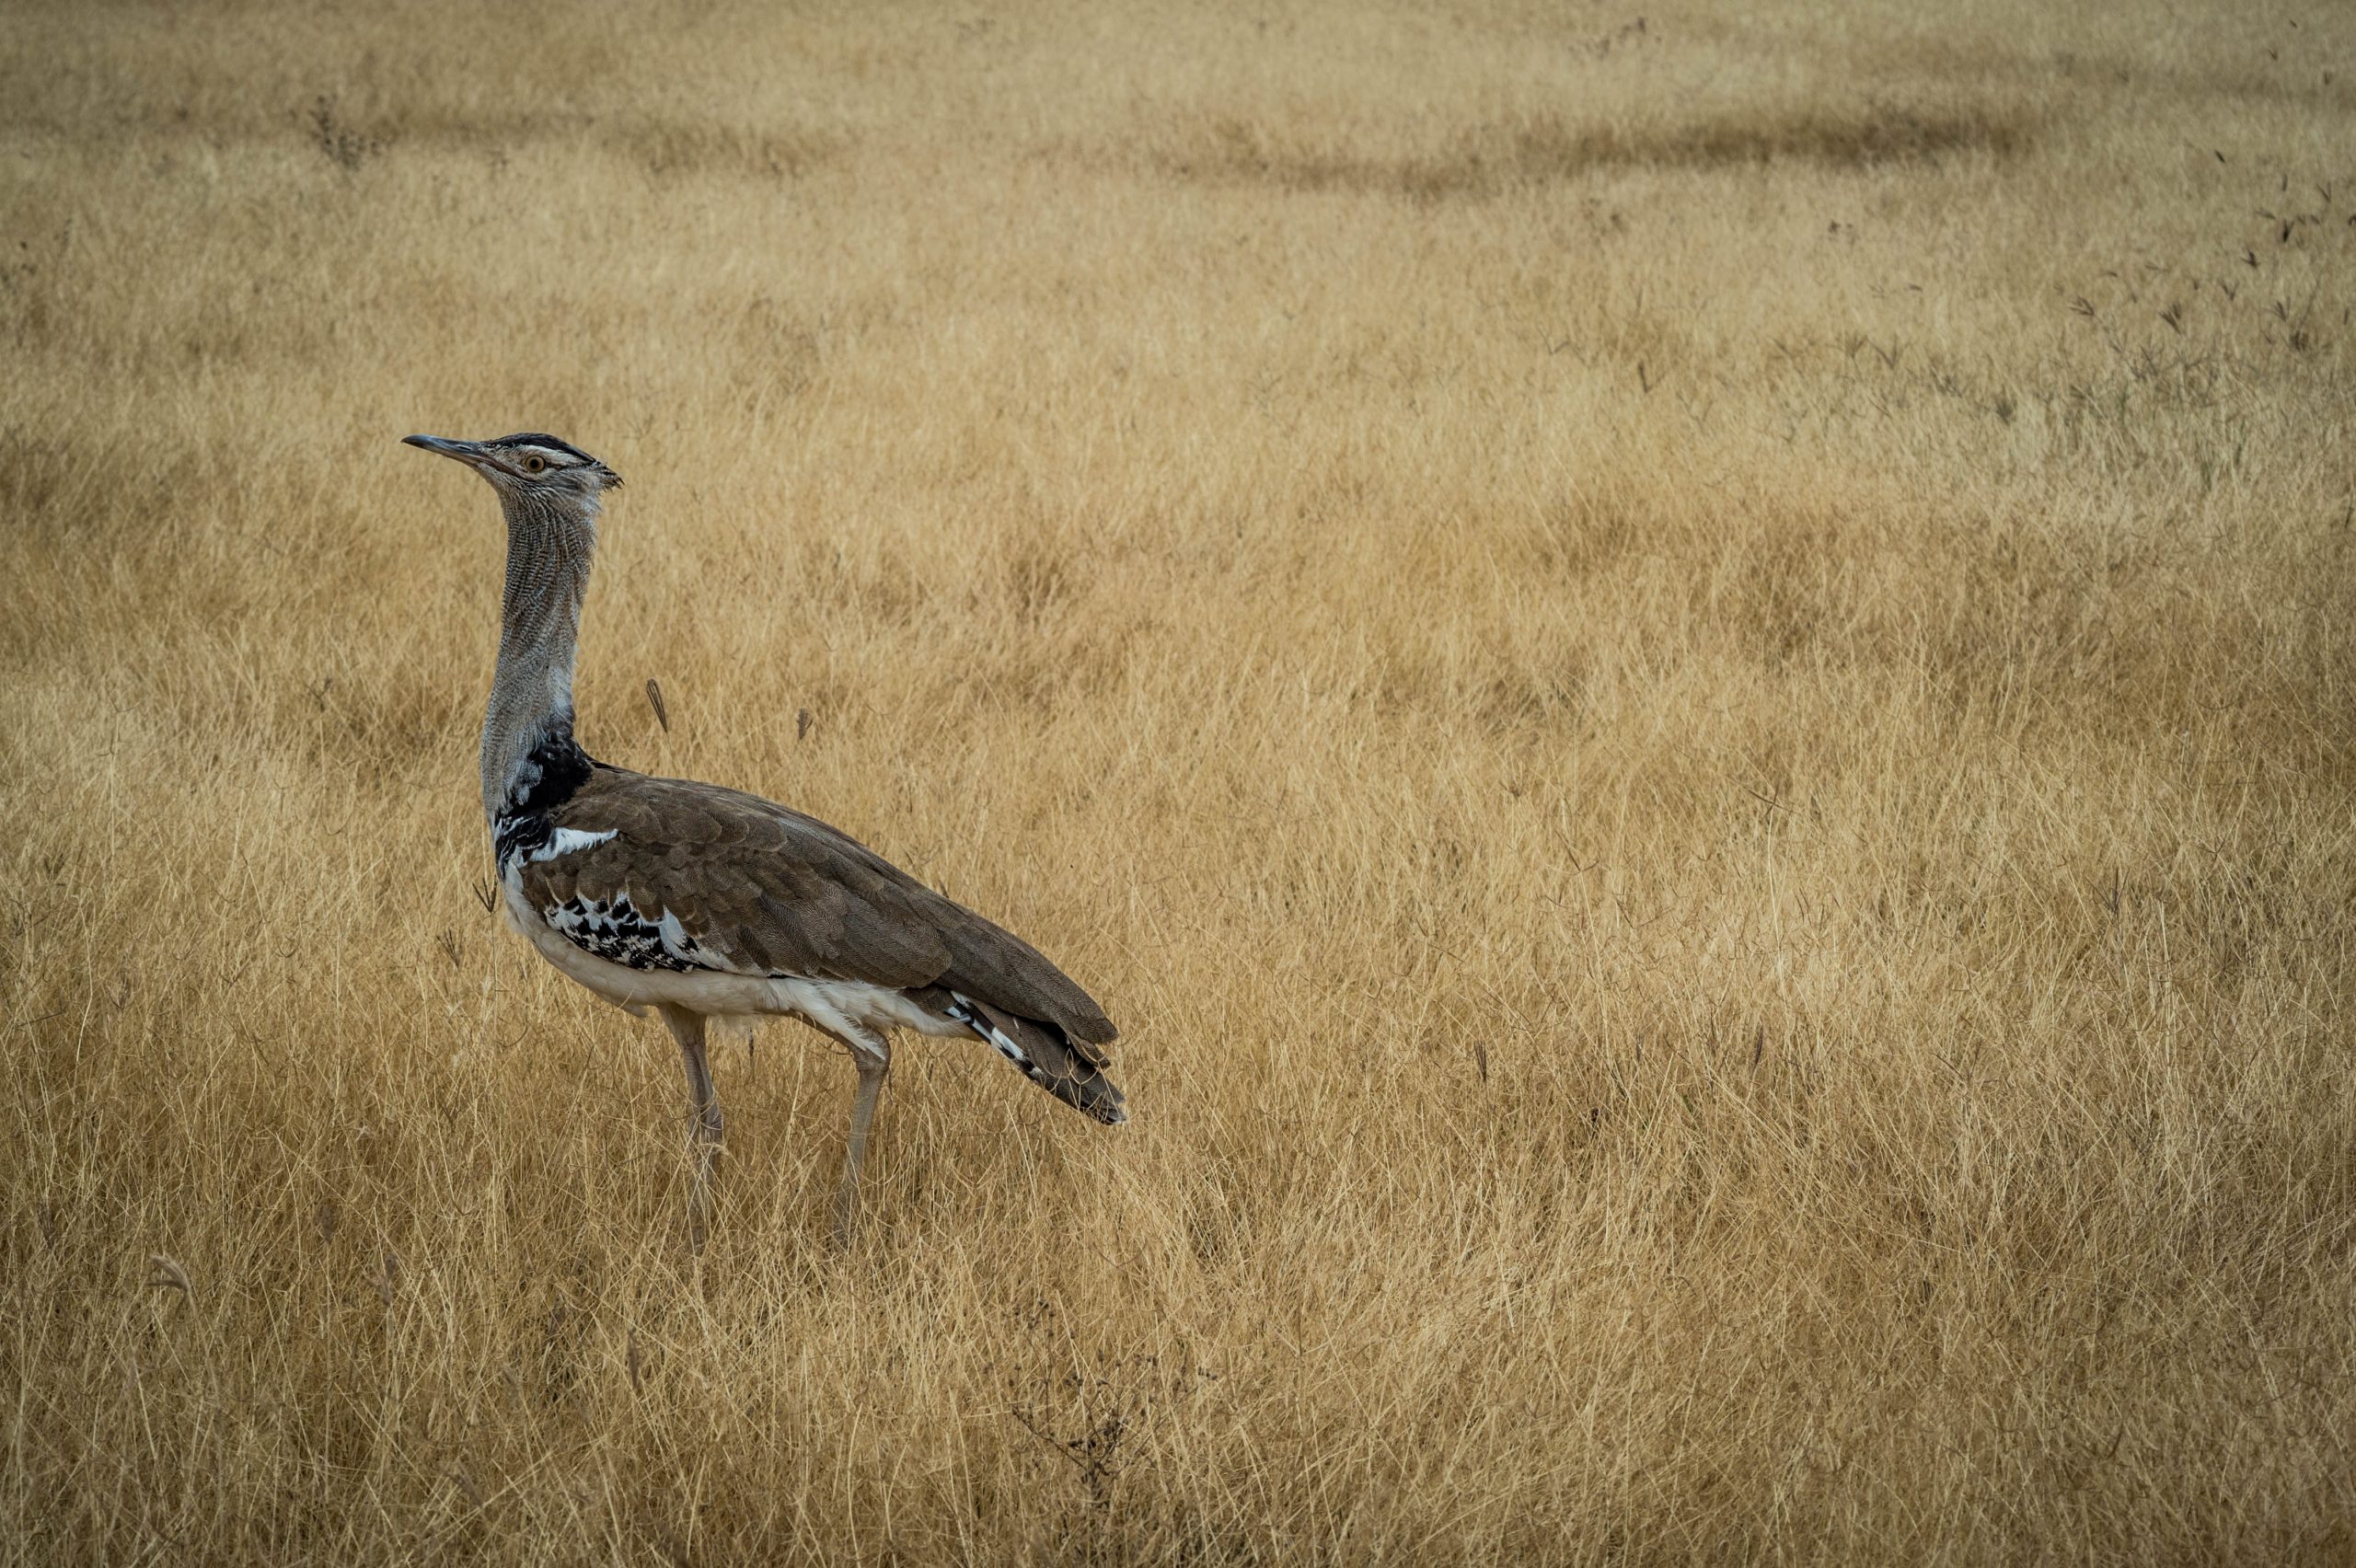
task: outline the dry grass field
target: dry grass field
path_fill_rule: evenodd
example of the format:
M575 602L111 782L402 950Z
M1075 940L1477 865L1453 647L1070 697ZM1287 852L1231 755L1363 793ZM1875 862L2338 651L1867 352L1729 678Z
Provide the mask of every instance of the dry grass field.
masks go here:
M6 5L0 90L0 1562L2346 1562L2356 1553L2356 15L2331 6L1958 4L1776 10L1646 0L1623 6L676 9ZM907 1041L879 1120L866 1234L838 1252L826 1228L852 1072L814 1033L781 1023L717 1058L731 1137L711 1247L684 1244L684 1092L669 1040L564 983L489 918L473 742L492 652L502 531L487 488L397 438L554 430L622 472L584 630L583 739L612 761L747 787L812 810L1038 941L1107 1004L1134 1124L1095 1128L973 1046Z

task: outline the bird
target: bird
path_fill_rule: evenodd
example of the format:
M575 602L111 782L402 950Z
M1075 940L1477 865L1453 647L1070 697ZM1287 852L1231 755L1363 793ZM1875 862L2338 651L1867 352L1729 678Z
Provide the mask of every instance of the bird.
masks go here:
M404 443L470 467L496 492L507 532L500 637L479 753L481 795L505 917L541 957L572 980L637 1016L657 1013L683 1055L689 1109L688 1238L699 1253L708 1234L723 1122L706 1053L711 1020L800 1018L849 1050L858 1073L833 1229L847 1245L859 1222L860 1170L895 1032L981 1041L1065 1104L1108 1126L1126 1121L1126 1098L1106 1074L1115 1027L1093 997L1028 942L928 886L838 829L786 805L714 784L650 776L590 757L574 736L573 681L581 616L606 495L622 483L607 465L551 434L527 432L479 442L411 434Z

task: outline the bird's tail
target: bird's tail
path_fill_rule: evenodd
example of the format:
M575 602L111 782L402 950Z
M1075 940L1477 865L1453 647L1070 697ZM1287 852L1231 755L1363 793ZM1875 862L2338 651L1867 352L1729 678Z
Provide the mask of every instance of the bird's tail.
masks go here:
M1033 1081L1075 1109L1104 1124L1120 1124L1127 1120L1123 1093L1103 1073L1107 1061L1101 1051L1068 1042L1055 1027L1022 1018L954 992L946 1012L999 1052Z

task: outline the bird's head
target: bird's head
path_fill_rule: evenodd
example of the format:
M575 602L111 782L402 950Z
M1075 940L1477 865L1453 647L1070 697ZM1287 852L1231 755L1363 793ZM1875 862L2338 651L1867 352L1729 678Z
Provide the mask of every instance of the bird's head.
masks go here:
M525 432L478 442L412 434L404 443L467 464L490 482L504 502L514 501L540 509L587 509L593 514L604 491L619 486L621 478L604 464L560 439L543 433Z

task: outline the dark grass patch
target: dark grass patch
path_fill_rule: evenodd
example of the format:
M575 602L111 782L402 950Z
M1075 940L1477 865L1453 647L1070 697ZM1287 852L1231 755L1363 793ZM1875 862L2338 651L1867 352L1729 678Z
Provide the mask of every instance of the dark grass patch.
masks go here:
M839 156L849 146L846 139L829 132L795 124L768 127L718 121L703 122L651 115L550 112L455 117L417 113L400 126L398 135L424 146L482 152L502 166L508 157L549 147L591 149L639 166L656 180L705 177L791 180L804 177Z
M1194 148L1162 156L1161 167L1185 179L1260 183L1303 192L1360 192L1426 201L1493 196L1514 189L1569 180L1588 173L1626 168L1714 170L1796 162L1846 171L1980 155L2009 158L2026 149L2032 133L2027 120L1983 108L1932 110L1881 103L1851 110L1814 107L1785 112L1756 112L1660 126L1576 125L1554 116L1484 125L1458 134L1441 150L1385 158L1348 151L1288 145L1246 123L1222 120Z

